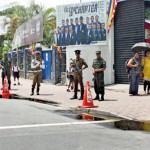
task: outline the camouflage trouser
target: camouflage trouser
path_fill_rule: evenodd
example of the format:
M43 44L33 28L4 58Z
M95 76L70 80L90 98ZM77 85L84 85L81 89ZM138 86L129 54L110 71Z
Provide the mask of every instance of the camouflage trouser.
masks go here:
M37 83L37 87L40 87L40 84L42 80L42 72L41 71L39 72L34 72L33 84L32 86L34 89Z

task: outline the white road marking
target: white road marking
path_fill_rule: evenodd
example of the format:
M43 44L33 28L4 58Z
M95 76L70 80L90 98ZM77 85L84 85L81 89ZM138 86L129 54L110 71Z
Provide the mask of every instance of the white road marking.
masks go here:
M45 127L58 126L62 126L77 125L92 124L96 124L111 123L115 121L116 120L105 120L103 121L91 121L77 122L62 123L47 124L38 124L24 125L9 126L2 126L1 125L0 130L15 129L28 128L32 128Z

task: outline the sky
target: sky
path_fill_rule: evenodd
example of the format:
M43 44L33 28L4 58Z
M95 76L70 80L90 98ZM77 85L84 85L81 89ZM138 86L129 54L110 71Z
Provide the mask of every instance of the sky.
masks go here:
M80 1L84 2L95 1L97 0L35 0L36 3L44 5L46 8L51 7L56 7L58 5L72 4L75 3L80 3ZM22 1L25 1L26 4L27 2L28 1L29 4L30 0L24 0Z
M44 5L45 8L54 7L55 9L57 5L63 5L68 4L79 3L80 1L84 2L95 1L97 0L35 0L35 4L36 3L43 5ZM2 7L9 4L17 1L18 2L21 4L26 5L24 6L28 6L31 0L0 0L0 7Z

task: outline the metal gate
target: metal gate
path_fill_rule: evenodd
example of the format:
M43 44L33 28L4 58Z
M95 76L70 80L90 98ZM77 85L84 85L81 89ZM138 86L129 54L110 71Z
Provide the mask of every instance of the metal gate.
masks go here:
M125 68L125 61L130 58L133 57L133 52L131 51L131 47L136 43L145 41L145 37L144 22L145 22L144 15L144 0L130 0L128 1L122 2L118 3L118 4L115 17L114 32L114 38L115 44L114 42L115 61L114 67L115 71L115 82L118 83L127 83L128 81L128 77Z
M51 78L51 72L52 58L52 51L42 51L42 58L44 61L45 69L43 69L43 75L42 79L45 80L50 80Z

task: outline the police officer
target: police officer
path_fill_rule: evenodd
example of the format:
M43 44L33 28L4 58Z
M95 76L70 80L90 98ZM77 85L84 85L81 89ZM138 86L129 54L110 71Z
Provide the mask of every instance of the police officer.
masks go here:
M73 61L75 65L74 80L75 87L74 92L74 96L70 99L75 99L79 98L77 96L78 87L78 83L80 84L81 90L81 97L78 99L81 100L83 99L84 92L83 79L82 74L82 70L88 68L88 66L84 59L80 57L80 52L82 51L78 50L75 50L76 59L74 60Z
M96 100L103 101L104 99L105 90L104 89L104 71L106 68L106 64L105 60L101 57L101 51L96 51L96 54L97 58L93 60L93 66L92 64L93 69L94 81L94 88L96 95L97 96L93 99ZM99 94L101 94L101 99L99 98Z
M4 82L5 75L7 77L8 83L8 87L10 91L11 87L11 61L8 57L8 54L6 53L4 53L4 58L1 63L2 68L1 66L2 70L2 85Z
M33 69L33 74L34 76L33 81L31 95L30 93L31 96L34 95L34 90L37 83L37 95L39 95L40 83L42 79L42 69L44 69L45 65L44 67L44 62L41 58L41 54L38 50L36 53L35 51L35 59L33 59L31 65L31 69Z

